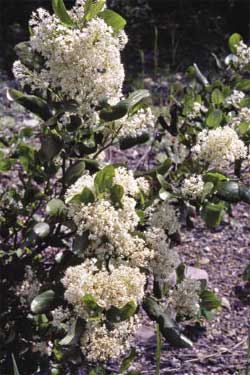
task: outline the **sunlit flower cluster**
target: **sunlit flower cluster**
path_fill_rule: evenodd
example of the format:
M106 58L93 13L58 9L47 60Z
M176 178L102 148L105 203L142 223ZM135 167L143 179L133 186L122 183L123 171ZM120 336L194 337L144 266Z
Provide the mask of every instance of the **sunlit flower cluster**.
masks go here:
M243 99L244 99L245 95L242 91L237 90L233 90L232 94L225 99L225 103L232 106L237 109L240 108L240 104Z
M96 259L92 258L91 260L87 260L79 266L71 267L68 268L62 281L65 288L65 298L69 303L73 305L75 310L79 316L86 317L86 306L84 300L84 296L91 295L99 306L106 310L108 310L111 306L122 307L133 300L136 304L141 301L144 295L145 275L140 272L138 268L132 268L128 266L122 265L109 271L103 269L99 270L96 264Z
M123 138L128 137L134 137L142 135L143 133L147 133L154 128L156 120L155 116L152 112L150 107L144 109L143 108L134 114L130 116L126 116L120 120L118 120L116 125L118 129L120 126L119 137Z
M250 48L242 41L241 41L237 44L236 48L237 64L237 65L240 69L244 69L246 67L250 64Z
M89 204L77 204L75 203L69 204L69 214L73 219L78 229L79 234L88 231L89 233L88 237L91 242L89 249L90 255L104 258L111 255L124 259L129 260L136 266L144 265L146 261L152 257L152 252L147 247L144 240L136 234L136 229L139 223L139 217L136 211L136 200L133 198L142 190L148 190L149 186L147 180L142 178L134 179L132 172L128 172L123 168L117 168L115 174L113 183L121 185L124 189L124 194L121 207L115 207L108 197L98 199L94 202ZM94 192L94 180L95 176L84 175L66 192L66 201L68 204L75 194L80 193L86 186Z
M192 111L189 113L188 113L187 117L189 120L193 120L200 116L208 111L208 110L204 104L198 102L194 102L193 105Z
M201 175L192 175L184 180L181 189L182 196L188 199L198 199L202 196L204 188L204 182Z
M246 158L247 154L247 148L241 140L240 140L236 131L229 126L225 126L210 130L205 129L199 133L197 139L197 143L192 149L193 157L203 161L214 167L221 168L234 162L237 160Z
M138 329L140 325L139 320L135 317L133 317L128 320L115 325L115 326L112 330L108 329L105 325L97 325L87 331L85 335L81 339L81 348L84 355L86 355L87 359L92 362L101 361L106 361L110 359L117 359L124 355L129 350L131 342L133 335Z

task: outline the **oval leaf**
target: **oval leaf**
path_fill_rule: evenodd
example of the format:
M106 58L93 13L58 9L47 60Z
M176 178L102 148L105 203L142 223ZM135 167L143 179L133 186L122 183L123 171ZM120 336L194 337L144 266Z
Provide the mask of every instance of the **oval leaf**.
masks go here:
M55 301L55 293L53 290L49 290L35 297L31 303L31 311L36 314L41 314L49 311L54 307Z
M114 31L114 32L118 32L125 27L126 23L126 20L120 15L114 11L109 9L105 9L104 11L99 14L99 17L103 19L107 25L112 27Z
M56 15L64 25L70 27L74 26L74 22L73 21L69 15L64 4L64 1L62 0L52 0L52 6L53 10Z
M50 227L49 224L43 222L41 223L37 223L33 228L33 230L38 237L43 238L47 237L48 236L50 231Z
M236 53L236 48L239 43L242 39L242 36L240 34L236 33L235 33L231 35L228 42L230 51L234 54Z
M48 203L46 207L46 211L49 216L59 216L63 215L66 211L66 207L63 201L59 199L54 198L49 202Z

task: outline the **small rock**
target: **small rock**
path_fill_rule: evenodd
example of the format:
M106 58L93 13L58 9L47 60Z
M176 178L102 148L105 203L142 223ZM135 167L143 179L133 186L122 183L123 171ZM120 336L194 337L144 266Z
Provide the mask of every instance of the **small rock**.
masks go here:
M208 273L204 270L194 267L188 266L186 269L186 277L189 278L196 280L206 280L208 283Z
M231 310L231 306L229 301L226 297L222 297L221 300L221 305L229 310Z

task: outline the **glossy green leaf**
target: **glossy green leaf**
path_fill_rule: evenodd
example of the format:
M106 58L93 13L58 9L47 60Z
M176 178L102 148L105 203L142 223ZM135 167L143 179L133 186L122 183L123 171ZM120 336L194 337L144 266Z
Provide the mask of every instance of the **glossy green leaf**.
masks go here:
M85 5L85 11L84 20L88 22L89 21L97 16L101 17L101 14L104 12L100 13L102 10L106 2L106 0L100 0L95 2L93 1L87 1Z
M121 205L121 201L123 197L124 193L124 188L120 185L117 184L112 187L110 193L111 191L111 199L113 204L116 205Z
M125 99L114 106L109 106L101 111L100 114L100 118L103 120L108 122L113 121L120 119L126 115L128 111L128 105Z
M241 79L241 80L237 82L235 87L237 90L246 91L250 91L250 79Z
M94 182L95 188L98 194L106 191L110 191L111 188L113 183L113 179L115 175L115 170L114 166L110 165L108 165L98 172L97 173L95 177Z
M231 35L228 42L230 51L234 54L236 53L236 48L239 43L242 39L242 36L240 34L236 33L235 33Z
M71 185L72 184L80 177L81 177L85 168L85 162L83 161L79 161L81 162L77 162L71 166L66 170L65 177L65 181L67 185Z
M214 89L211 96L213 104L218 105L222 104L224 101L224 97L222 93L219 89L216 88L215 91Z
M14 100L21 105L26 109L35 114L41 118L46 121L51 117L51 113L49 108L46 102L42 99L38 97L37 96L24 94L20 91L13 89L9 89L8 92L9 96Z
M237 203L238 202L241 200L240 194L239 185L237 182L231 181L227 181L221 183L218 188L218 196L222 199L229 202L233 203Z
M78 342L84 331L86 327L86 324L84 320L78 317L71 325L66 335L63 339L59 341L59 345L64 346L77 345Z
M211 203L211 201L209 204L208 202L202 210L202 216L204 220L208 227L212 227L213 228L219 226L223 218L225 211L225 206L224 202L215 203Z
M90 294L85 294L85 295L82 300L88 313L92 319L98 319L100 318L103 311L103 308L97 304L97 303L94 297Z
M126 20L120 15L114 11L109 9L105 9L104 11L99 14L99 17L103 19L107 25L112 27L114 31L114 32L118 32L125 27L126 23Z
M35 314L40 314L45 313L53 309L53 306L54 308L56 298L55 293L53 290L48 290L35 297L31 303L31 311Z
M61 216L65 214L66 212L66 207L63 201L59 199L55 198L48 202L48 203L46 207L46 211L48 215L53 217L54 216Z
M223 112L220 110L212 110L208 115L207 120L206 118L206 123L209 128L214 128L218 127L221 123L223 118Z
M125 150L145 143L150 139L149 134L144 133L139 136L135 137L127 137L120 140L120 148L121 150Z
M74 26L74 22L71 18L66 8L63 0L52 0L52 6L53 10L56 15L64 25L70 27Z
M82 191L81 193L77 194L74 196L72 198L69 202L72 203L76 203L80 204L81 203L87 204L92 203L95 201L95 196L94 194L89 188L85 187Z
M146 312L150 318L155 321L159 324L160 330L163 336L169 343L175 347L184 348L192 348L193 344L187 337L182 334L177 324L171 317L169 313L154 299L150 297L146 297L143 302L143 307Z
M124 321L128 319L134 315L137 309L137 306L134 301L130 301L132 302L128 302L127 304L120 308L113 306L108 310L106 314L107 318L110 322L117 323Z
M62 141L60 137L52 133L42 137L41 142L41 149L42 153L47 161L51 161L52 159L58 155L62 148Z

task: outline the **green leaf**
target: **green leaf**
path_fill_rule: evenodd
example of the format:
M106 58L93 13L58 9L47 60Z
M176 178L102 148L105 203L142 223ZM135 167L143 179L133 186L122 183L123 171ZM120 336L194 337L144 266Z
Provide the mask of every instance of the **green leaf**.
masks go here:
M221 306L221 302L219 298L216 295L216 294L211 291L207 290L204 290L200 295L200 300L201 300L200 304L201 308L203 308L209 311L212 310L216 309Z
M169 343L175 347L182 348L192 348L193 344L188 338L181 333L179 328L177 324L171 317L169 313L163 309L163 308L157 301L150 297L146 297L143 302L143 307L146 312L151 319L159 324L160 329L163 336Z
M235 87L237 90L246 91L250 91L250 79L241 79L241 80L237 82Z
M242 36L240 34L236 33L235 33L231 35L228 42L230 51L234 54L236 53L236 48L239 43L242 39Z
M224 202L220 202L218 203L207 203L203 209L202 212L202 216L204 220L208 227L210 227L214 228L220 225L221 222L223 218L225 210L225 204Z
M72 184L80 177L81 177L85 168L85 162L83 161L79 161L81 162L76 162L75 164L71 166L66 170L65 177L65 181L67 185L71 185Z
M121 185L115 184L111 189L111 199L113 204L116 205L121 205L121 201L123 197L124 193L124 189Z
M97 173L94 180L94 185L96 190L98 194L108 191L110 191L111 188L113 183L113 179L115 175L115 170L114 166L110 165L108 166L107 166L98 172Z
M35 297L31 303L31 311L35 314L42 314L52 310L55 304L55 292L52 290L48 290Z
M239 190L239 192L241 200L245 202L246 203L250 204L250 187L248 186L240 185Z
M70 27L74 26L74 22L73 21L69 15L65 6L63 0L52 0L52 6L53 10L56 15L65 26Z
M215 91L214 89L211 96L213 104L218 105L222 104L224 101L224 97L222 93L219 89L215 89Z
M85 11L84 20L88 22L92 19L96 17L98 15L100 18L102 13L100 13L104 6L106 2L106 0L100 0L96 2L91 1L87 1L87 2L85 5Z
M105 9L104 11L99 14L99 17L103 19L107 25L112 27L114 31L114 32L118 32L125 27L126 23L126 20L120 15L114 11L109 9Z
M141 144L143 144L145 143L150 139L149 134L144 133L136 137L127 137L120 140L120 148L121 150L125 150Z
M244 281L249 282L250 280L250 264L248 265L247 265L244 271L243 275L243 279Z
M209 128L215 128L219 126L223 118L223 112L220 110L213 110L213 111L209 113L207 119L206 118L206 123Z
M42 137L41 142L41 149L42 153L47 161L51 161L52 159L58 155L62 148L62 141L60 137L52 133Z
M114 106L109 106L100 111L100 118L103 120L108 122L113 121L120 119L126 115L128 111L128 105L125 99Z
M97 304L97 303L94 297L90 294L85 294L85 295L82 300L88 312L92 319L98 319L100 318L103 311L103 308Z
M13 366L14 375L21 375L18 368L15 358L13 353L11 354Z
M132 363L136 357L136 351L133 347L129 355L123 360L120 368L120 372L122 372L122 373L128 370Z
M77 345L78 342L84 331L86 327L86 322L82 319L78 317L72 324L69 328L69 329L66 336L61 340L59 341L59 345L64 346Z
M224 181L226 181L229 179L226 176L218 172L207 172L203 177L204 182L212 182L216 189L218 185L218 184Z
M225 181L227 182L222 182L220 183L218 188L218 192L217 192L219 197L224 200L232 203L236 203L240 201L241 199L240 194L239 185L237 182L231 181Z
M203 202L207 196L208 196L212 193L214 186L215 185L211 182L206 182L204 186L201 198L201 202Z
M66 211L66 207L63 201L59 199L55 198L48 202L48 203L46 207L46 211L48 215L53 217L54 216L56 217L64 215Z
M107 318L110 322L117 323L124 321L128 319L134 315L137 309L137 306L134 301L131 301L129 302L121 308L116 308L118 307L113 306L108 310L106 314Z
M42 238L44 238L48 236L50 232L50 228L49 224L48 224L44 222L40 222L42 223L37 223L33 228L34 233L39 237Z
M46 102L42 99L38 97L37 96L24 94L20 91L13 89L9 89L8 92L9 96L18 103L31 112L35 114L44 120L47 121L52 115L48 106Z
M89 188L85 187L82 191L81 193L77 194L74 196L72 198L69 202L70 203L79 203L77 204L84 203L84 204L93 203L95 200L95 196L94 194Z

